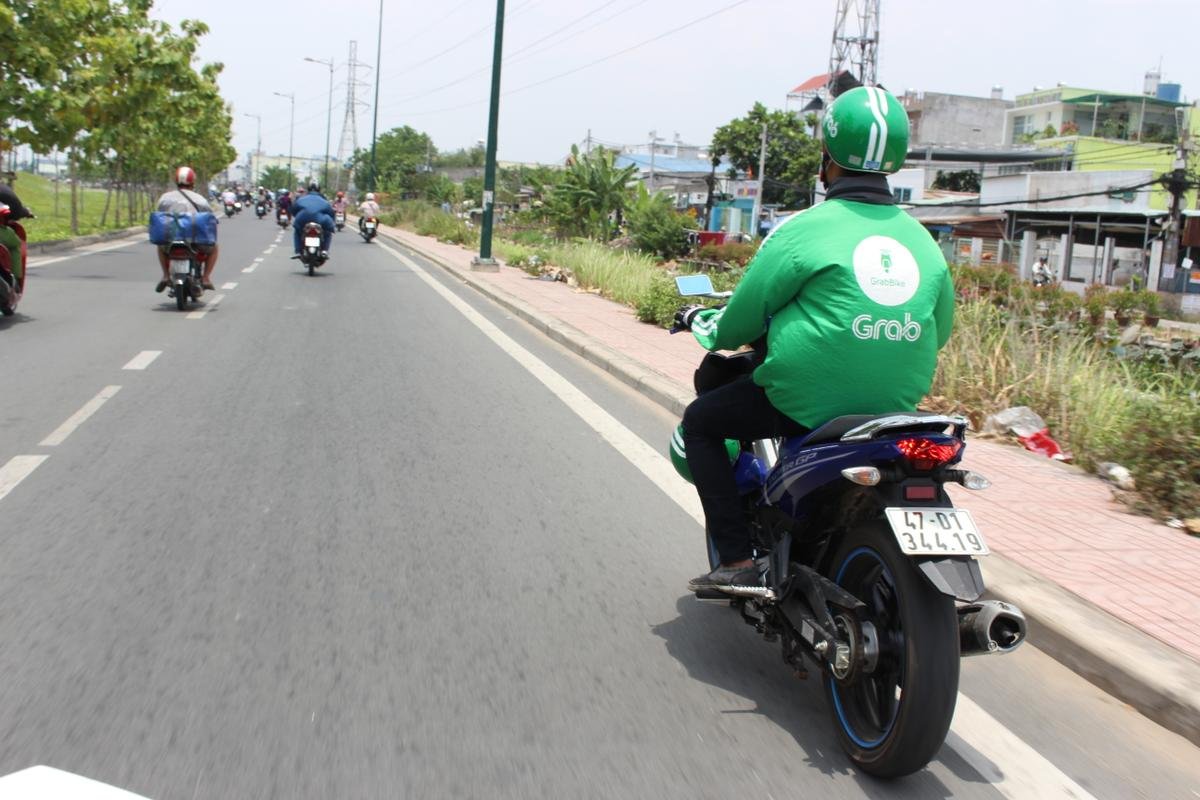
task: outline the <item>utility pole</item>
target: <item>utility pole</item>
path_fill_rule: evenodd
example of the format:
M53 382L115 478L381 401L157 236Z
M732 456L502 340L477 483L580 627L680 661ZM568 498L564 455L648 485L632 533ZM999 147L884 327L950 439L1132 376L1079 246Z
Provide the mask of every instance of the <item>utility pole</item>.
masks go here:
M764 176L768 125L764 122L762 126L760 148L760 156L758 170L758 185L753 207L750 233L752 237L757 238L759 227L759 218L762 207L762 199L764 188Z
M657 134L656 130L649 131L650 145L650 162L649 177L648 181L649 185L649 192L653 194L655 190L656 172L656 166L655 162L656 150L656 142L663 140Z
M370 188L373 192L377 187L377 174L376 163L379 90L381 63L383 4L383 0L380 0L377 42L377 56L375 66L375 85L373 113Z
M505 0L497 0L488 133L485 167L483 197L483 215L479 256L472 260L471 270L488 271L498 271L498 266L491 253L494 216L494 206L498 128L498 117L500 94L501 67L503 52L503 33Z
M1173 169L1169 176L1165 176L1164 184L1172 197L1167 225L1164 229L1163 264L1168 265L1173 269L1178 266L1178 257L1181 232L1181 222L1184 193L1188 187L1187 166L1189 144L1188 137L1188 125L1184 124L1187 115L1181 113L1177 118L1179 137ZM1157 279L1153 285L1146 287L1154 291L1159 290Z

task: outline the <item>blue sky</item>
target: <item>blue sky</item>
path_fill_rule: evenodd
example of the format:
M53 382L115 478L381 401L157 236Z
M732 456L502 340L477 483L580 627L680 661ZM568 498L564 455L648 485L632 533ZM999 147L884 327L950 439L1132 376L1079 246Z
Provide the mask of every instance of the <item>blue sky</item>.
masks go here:
M781 108L789 88L827 68L835 5L834 0L507 0L502 111L500 121L500 158L510 160L556 162L590 130L596 139L616 143L647 141L651 129L670 140L677 132L685 142L707 142L716 126L744 113L756 100ZM1200 98L1200 61L1192 55L1200 25L1200 3L1193 0L1009 0L1003 3L938 0L882 0L880 82L898 93L906 88L986 96L993 85L1003 85L1006 97L1059 82L1114 91L1139 92L1145 71L1162 63L1165 80L1180 82L1188 98ZM200 55L226 64L221 86L235 113L235 145L244 153L255 145L256 121L243 114L262 114L263 149L277 154L287 151L289 102L272 92L296 94L295 153L312 155L324 151L329 71L303 57L334 59L333 149L341 132L345 104L348 43L357 39L360 60L375 65L378 0L259 2L157 0L155 16L173 22L199 15L211 28ZM443 0L435 4L385 0L379 131L407 123L430 134L439 150L468 146L485 136L495 0ZM359 108L359 145L371 141L370 103ZM363 69L362 100L373 100L374 71ZM694 22L680 31L640 46L635 45Z

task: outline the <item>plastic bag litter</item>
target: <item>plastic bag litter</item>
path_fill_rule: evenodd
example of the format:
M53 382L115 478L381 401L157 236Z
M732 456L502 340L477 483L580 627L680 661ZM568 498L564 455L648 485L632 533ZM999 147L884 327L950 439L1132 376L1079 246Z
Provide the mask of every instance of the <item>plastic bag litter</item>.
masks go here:
M1059 444L1050 436L1047 423L1027 406L1019 406L1003 410L987 417L982 428L984 433L1002 434L1012 432L1026 449L1056 460L1066 461L1071 459L1070 454L1064 452Z
M1124 490L1131 491L1136 488L1135 482L1133 477L1129 470L1123 466L1112 462L1102 462L1097 465L1097 473L1114 484L1119 488Z

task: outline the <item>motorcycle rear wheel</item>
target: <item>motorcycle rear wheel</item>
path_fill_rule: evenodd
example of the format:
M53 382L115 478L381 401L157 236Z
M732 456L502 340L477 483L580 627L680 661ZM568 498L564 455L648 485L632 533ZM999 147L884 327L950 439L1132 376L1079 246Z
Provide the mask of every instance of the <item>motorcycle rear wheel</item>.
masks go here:
M175 290L175 298L178 311L185 311L187 306L190 295L190 286L186 283L181 286L177 286Z
M881 778L898 778L923 768L941 748L951 723L957 695L960 661L956 611L953 599L936 591L920 573L915 562L900 552L886 521L876 520L856 528L840 543L828 576L868 605L868 618L875 627L879 653L875 671L842 685L830 672L825 675L824 688L842 747L861 770Z

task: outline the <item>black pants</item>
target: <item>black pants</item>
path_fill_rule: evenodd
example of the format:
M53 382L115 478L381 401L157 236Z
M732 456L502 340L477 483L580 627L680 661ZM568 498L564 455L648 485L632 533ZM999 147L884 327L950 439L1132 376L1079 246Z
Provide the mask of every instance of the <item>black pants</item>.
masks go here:
M742 509L733 469L724 444L725 438L743 441L801 435L809 430L775 408L769 401L763 388L755 384L749 375L701 395L688 406L683 417L683 437L688 464L706 516L706 525L723 563L727 564L750 558L752 554L750 535Z

